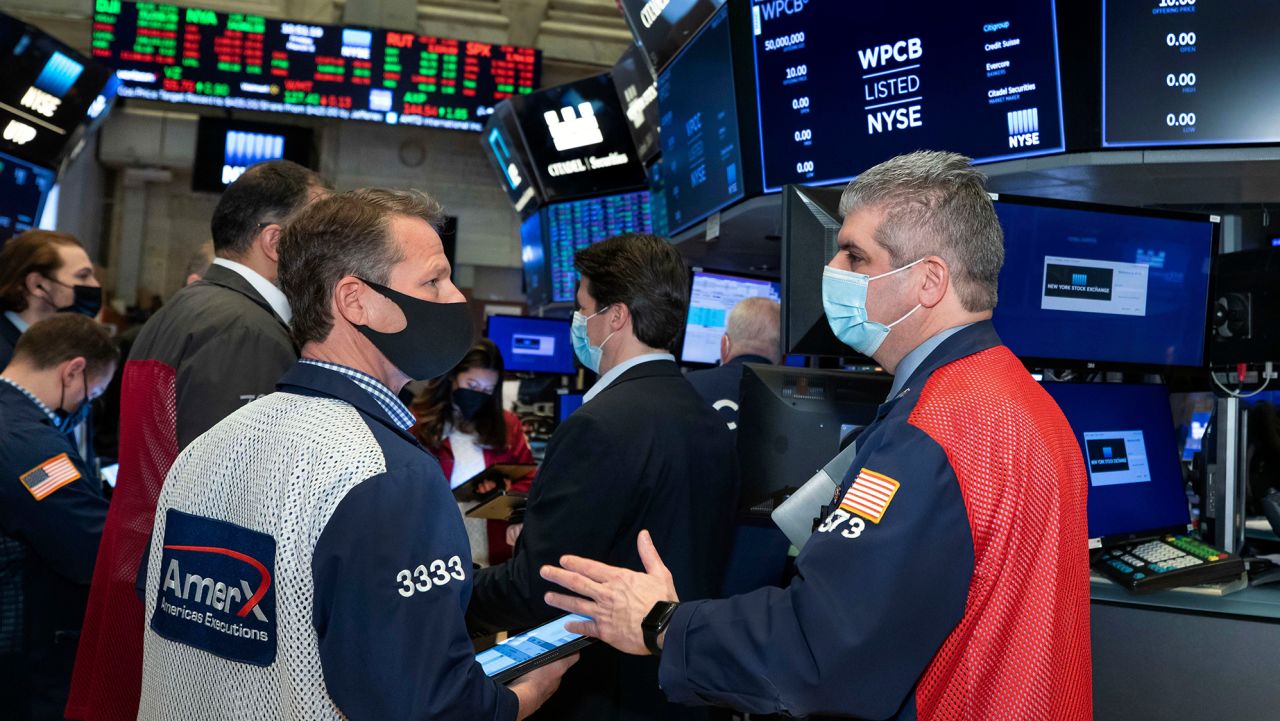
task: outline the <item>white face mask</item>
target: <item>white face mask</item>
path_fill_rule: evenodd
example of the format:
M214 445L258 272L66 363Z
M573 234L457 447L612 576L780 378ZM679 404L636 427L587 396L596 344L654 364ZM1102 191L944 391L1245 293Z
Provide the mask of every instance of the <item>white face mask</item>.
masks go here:
M599 346L590 345L586 322L606 311L609 305L590 316L585 316L580 312L574 311L571 327L571 337L575 353L582 365L593 372L598 373L602 357L604 345L611 339L616 332L609 334Z
M870 282L890 276L908 269L924 260L922 258L909 264L874 277L863 274L826 267L823 273L823 296L824 310L833 332L842 342L870 358L879 348L893 327L905 320L922 307L918 303L913 309L897 320L887 325L868 320L867 291Z

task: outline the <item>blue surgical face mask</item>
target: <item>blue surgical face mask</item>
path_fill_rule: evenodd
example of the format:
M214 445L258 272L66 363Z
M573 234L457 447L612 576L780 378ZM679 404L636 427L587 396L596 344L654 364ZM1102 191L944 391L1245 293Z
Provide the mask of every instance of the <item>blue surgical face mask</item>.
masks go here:
M866 303L868 286L870 282L904 271L921 262L922 258L905 266L874 277L830 267L824 268L822 285L824 310L829 324L836 337L855 350L869 357L877 351L893 327L909 317L922 306L917 306L896 321L887 325L869 320Z
M598 346L591 345L587 334L587 322L607 310L608 305L590 316L584 316L581 312L575 311L573 315L571 326L571 336L574 350L576 356L583 366L598 374L603 352L603 347L614 334L612 333Z

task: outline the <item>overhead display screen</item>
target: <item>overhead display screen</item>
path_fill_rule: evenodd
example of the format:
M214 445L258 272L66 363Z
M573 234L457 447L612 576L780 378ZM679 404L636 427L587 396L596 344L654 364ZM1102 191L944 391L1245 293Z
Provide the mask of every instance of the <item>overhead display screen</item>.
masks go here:
M499 104L488 118L482 131L482 147L500 177L500 182L517 212L524 218L539 207L541 197L515 113L510 102Z
M57 166L81 127L105 116L117 86L110 69L85 57L37 28L0 13L0 111L0 151L48 167Z
M638 155L642 161L647 162L659 152L659 111L657 101L657 81L639 46L631 45L615 65L611 73Z
M896 155L924 148L956 150L982 163L1064 150L1054 8L1053 0L993 0L982 3L935 3L925 7L910 3L871 3L812 0L802 2L755 0L752 9L757 94L765 191L774 191L790 183L821 184L848 180L868 167Z
M658 77L658 96L661 115L662 171L669 233L676 233L743 197L746 191L742 176L741 148L733 78L733 61L727 9L722 9L710 20L705 28Z
M92 43L94 56L117 68L122 83L121 96L221 107L478 131L498 100L534 91L540 81L541 53L534 49L458 40L380 29L284 21L250 14L221 12L163 4L96 0Z
M551 301L556 302L573 302L579 276L573 265L574 254L590 245L624 233L652 233L653 227L649 191L637 192L550 205L543 209L544 223L543 233L546 240L551 284Z
M37 167L0 153L0 245L12 236L36 226L46 198L54 183L54 175L52 171Z
M1157 0L1117 2L1103 0L1103 145L1112 147L1205 144L1280 143L1280 94L1275 91L1277 71L1280 67L1280 45L1276 38L1280 8L1274 0L1233 0L1229 2L1197 2L1193 0Z
M192 185L193 190L220 193L253 165L271 160L286 159L311 168L313 135L311 129L292 126L203 117L199 119Z
M725 4L725 0L618 0L619 5L637 43L643 48L652 68L659 71L670 61L716 10Z
M528 152L546 202L644 188L646 180L610 75L605 73L571 83L550 88L512 100Z

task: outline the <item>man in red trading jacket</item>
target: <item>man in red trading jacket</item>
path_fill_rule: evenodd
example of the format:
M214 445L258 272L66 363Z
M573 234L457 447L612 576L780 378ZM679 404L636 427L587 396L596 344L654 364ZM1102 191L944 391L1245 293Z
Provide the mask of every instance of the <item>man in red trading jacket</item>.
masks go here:
M286 218L326 191L324 182L313 172L290 161L270 161L250 168L223 193L210 222L216 258L201 281L185 287L145 325L131 351L122 377L119 473L98 556L66 713L68 718L88 721L136 719L140 692L144 611L134 589L152 525L157 498L172 462L190 442L244 404L273 391L278 380L298 357L287 326L291 314L287 300L276 285L279 237Z
M726 599L679 602L668 572L647 533L638 534L644 574L569 555L542 576L586 597L547 593L548 604L594 619L568 629L600 637L624 652L660 654L659 682L669 701L813 718L827 715L903 721L1089 721L1092 709L1085 473L1078 444L1062 412L998 337L990 320L1003 258L1003 233L979 172L957 154L923 151L893 158L864 172L844 191L838 252L822 272L824 309L835 336L895 374L894 387L872 423L857 439L856 458L796 561L796 576L785 589L769 587Z

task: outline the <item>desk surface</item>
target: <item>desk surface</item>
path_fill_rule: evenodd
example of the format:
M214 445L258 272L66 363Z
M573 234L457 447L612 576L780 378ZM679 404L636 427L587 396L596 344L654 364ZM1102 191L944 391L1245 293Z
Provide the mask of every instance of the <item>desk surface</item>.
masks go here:
M1252 619L1260 622L1280 623L1280 583L1245 589L1225 596L1204 595L1175 589L1145 594L1135 594L1105 579L1101 581L1094 580L1091 585L1091 598L1093 602L1147 609Z

